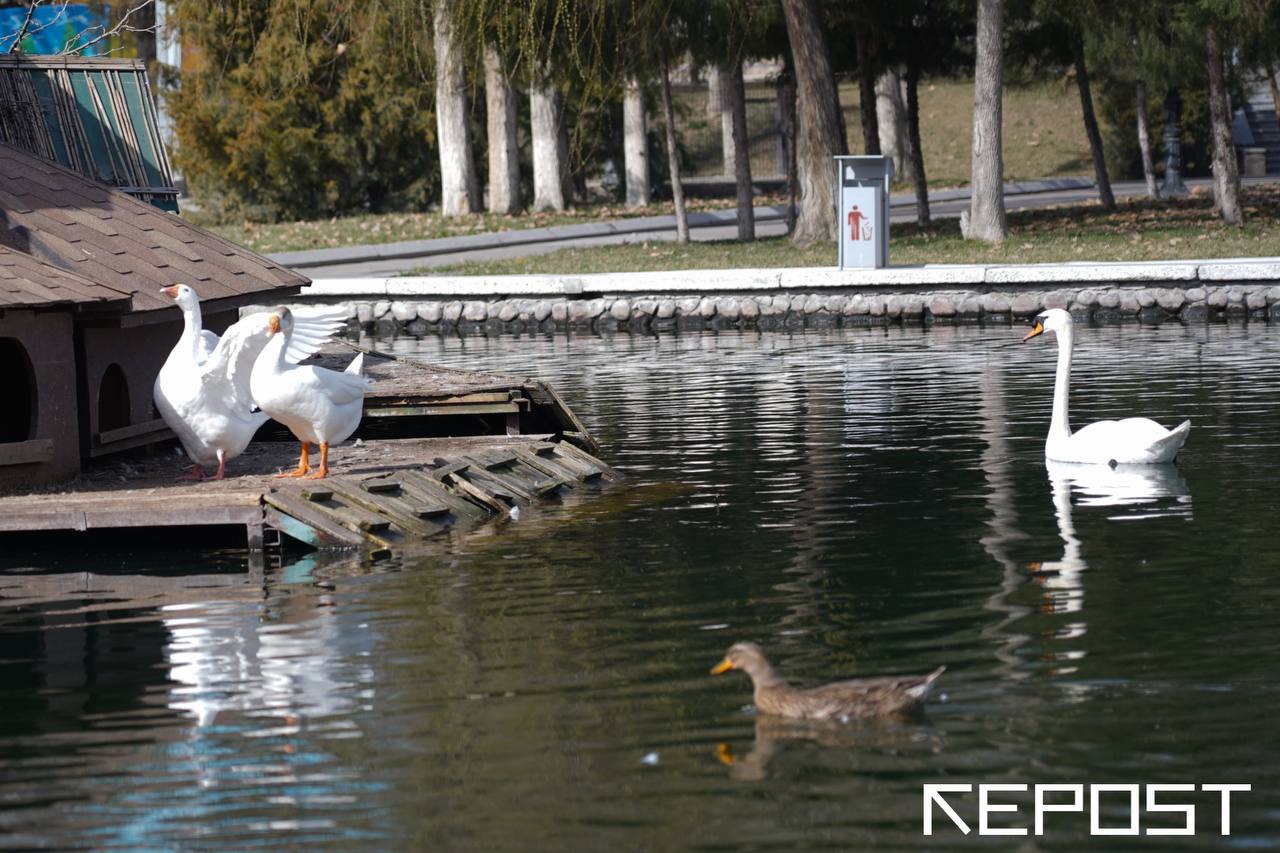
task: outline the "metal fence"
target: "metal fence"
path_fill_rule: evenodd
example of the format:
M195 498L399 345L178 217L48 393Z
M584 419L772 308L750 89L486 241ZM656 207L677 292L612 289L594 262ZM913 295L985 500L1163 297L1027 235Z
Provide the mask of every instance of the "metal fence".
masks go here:
M728 102L722 103L719 87L705 82L673 85L672 92L677 137L684 177L692 179L734 178L733 149ZM780 180L786 177L787 163L779 85L772 82L751 82L746 84L746 114L753 181ZM657 127L663 126L660 114L653 123Z

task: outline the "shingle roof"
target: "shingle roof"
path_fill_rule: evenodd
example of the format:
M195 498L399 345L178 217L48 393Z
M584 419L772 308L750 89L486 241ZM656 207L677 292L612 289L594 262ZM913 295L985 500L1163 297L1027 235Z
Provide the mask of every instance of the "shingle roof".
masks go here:
M0 309L68 304L84 306L129 308L129 294L94 282L41 261L28 255L0 246Z
M291 292L310 280L167 212L0 142L0 243L98 283L133 295L133 311L145 312L174 307L172 302L157 293L160 287L179 282L190 285L205 302L247 296L281 288Z

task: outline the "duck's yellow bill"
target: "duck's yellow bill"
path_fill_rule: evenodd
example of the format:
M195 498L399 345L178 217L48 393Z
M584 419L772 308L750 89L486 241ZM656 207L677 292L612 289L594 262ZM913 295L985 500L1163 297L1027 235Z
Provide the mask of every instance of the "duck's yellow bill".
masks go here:
M725 743L719 743L716 748L715 753L716 757L722 764L729 765L733 765L736 760L731 751L729 744Z
M1038 336L1044 332L1044 325L1037 321L1032 329L1022 340L1024 342Z
M718 675L728 671L734 668L733 663L727 658L710 670L712 675Z

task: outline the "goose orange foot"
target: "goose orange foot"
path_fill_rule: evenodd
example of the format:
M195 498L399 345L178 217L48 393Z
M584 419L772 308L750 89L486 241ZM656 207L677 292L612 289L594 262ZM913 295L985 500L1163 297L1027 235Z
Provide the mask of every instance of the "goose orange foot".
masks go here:
M309 444L305 442L301 444L301 451L298 468L293 471L280 473L275 476L278 478L293 478L306 476L310 472L309 453Z
M329 444L323 442L319 445L321 453L321 462L316 472L311 478L318 479L325 478L329 473L327 459Z

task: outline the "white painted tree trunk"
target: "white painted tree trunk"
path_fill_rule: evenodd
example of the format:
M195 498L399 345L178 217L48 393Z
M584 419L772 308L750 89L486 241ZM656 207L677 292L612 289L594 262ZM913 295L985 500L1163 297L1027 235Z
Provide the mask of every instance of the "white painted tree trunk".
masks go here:
M559 129L560 117L560 95L553 85L546 84L530 88L531 112L531 124L534 190L533 211L563 211L566 206L563 183L564 167Z
M723 168L722 175L729 176L736 176L735 149L733 131L733 82L729 78L733 73L732 69L722 66L717 66L715 77L718 81L719 108L717 116L721 126Z
M1007 223L1003 197L1003 173L1001 124L1002 110L1003 56L1002 28L1003 0L978 0L977 13L975 74L975 94L971 178L971 204L968 218L962 218L961 227L965 238L995 243L1002 242L1007 235Z
M495 49L488 47L485 52L485 78L488 140L489 190L488 209L494 213L512 214L520 209L519 169L517 139L517 110L515 89L503 72L501 62Z
M452 0L436 0L433 24L433 36L436 65L436 106L439 154L441 161L442 191L442 210L445 215L452 216L477 212L481 208L479 185L473 159L466 101L465 80L460 46L457 42L452 23Z
M875 83L876 106L881 154L892 158L895 176L905 177L910 163L910 146L901 72L897 67L891 67L882 73Z
M1221 38L1216 27L1206 28L1206 50L1208 71L1211 132L1213 143L1212 168L1214 197L1216 211L1226 223L1237 225L1243 224L1243 214L1239 201L1239 179L1231 131L1232 113L1224 63L1224 51Z
M1152 148L1147 120L1148 102L1144 83L1140 81L1136 85L1135 94L1136 98L1137 132L1147 193L1152 198L1159 199L1160 195L1156 180Z
M627 84L624 96L624 158L626 190L626 202L629 207L640 207L650 205L651 197L650 175L646 131L646 120L643 96L638 80L630 79Z

